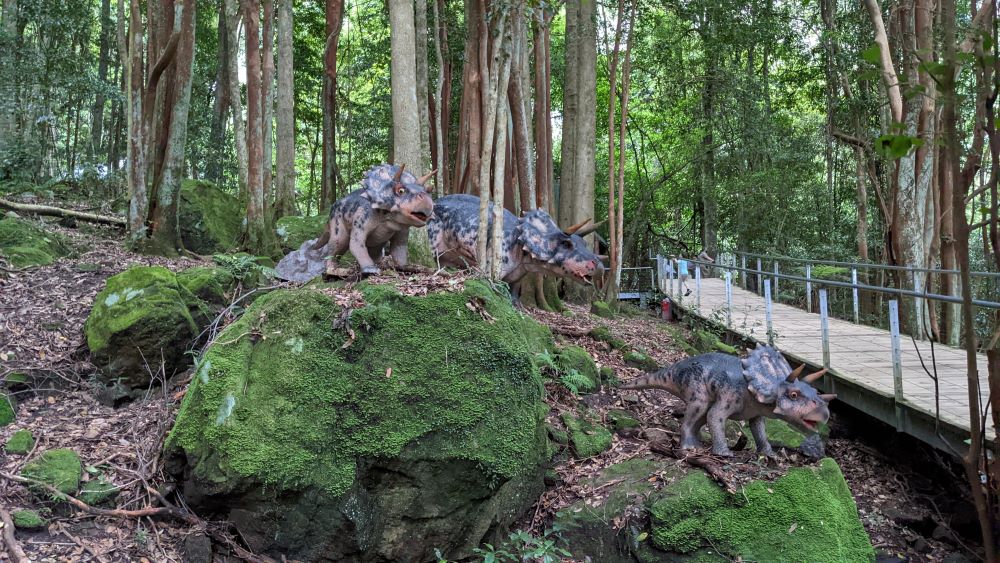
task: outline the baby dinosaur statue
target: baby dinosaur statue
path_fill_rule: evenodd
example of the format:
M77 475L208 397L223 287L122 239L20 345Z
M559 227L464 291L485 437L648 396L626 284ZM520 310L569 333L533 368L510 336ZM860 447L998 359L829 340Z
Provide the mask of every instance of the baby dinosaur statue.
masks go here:
M423 185L434 172L418 178L404 170L405 164L401 166L382 164L373 167L366 172L360 187L331 205L330 217L321 236L315 240L306 241L300 248L284 257L275 268L279 277L293 281L306 281L322 273L325 266L323 257L329 257L329 263L334 264L338 258L349 250L360 266L363 275L376 275L381 272L374 262L382 255L383 248L388 244L388 252L398 267L407 265L407 244L410 227L423 227L433 216L434 203Z
M724 429L725 419L748 420L758 453L771 457L775 455L766 435L764 418L779 418L805 434L814 432L818 424L827 422L829 415L828 403L837 397L833 394L820 394L810 384L826 373L825 369L798 379L805 365L793 370L781 353L771 347L758 344L744 359L721 353L708 353L685 359L619 387L623 389L664 389L684 400L687 406L681 428L681 449L699 448L698 432L707 422L712 439L712 453L722 456L731 456Z

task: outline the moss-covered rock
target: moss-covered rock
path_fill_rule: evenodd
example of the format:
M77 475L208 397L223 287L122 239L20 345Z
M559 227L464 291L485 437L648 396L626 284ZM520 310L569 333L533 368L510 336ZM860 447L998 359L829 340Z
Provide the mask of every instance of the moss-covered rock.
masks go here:
M65 494L72 495L78 490L82 473L82 466L80 458L72 449L57 449L47 451L26 464L21 472L22 476L48 484ZM40 494L48 494L44 492Z
M183 288L205 303L218 307L229 304L228 294L235 286L236 281L233 275L229 270L219 267L199 267L189 268L177 273L177 280Z
M322 234L329 216L324 214L310 217L292 216L281 217L276 223L276 234L283 251L288 252L299 248L305 241L317 238Z
M829 435L829 428L827 424L822 424L817 428L817 432L806 435L798 431L783 420L767 418L765 423L768 440L774 447L783 447L794 450L814 459L822 458L825 451L825 440ZM744 431L751 447L755 447L755 441L750 431Z
M9 454L27 454L34 446L35 442L30 430L22 429L15 432L7 441L4 446L5 451Z
M6 393L0 393L0 427L6 426L14 421L16 417L13 400Z
M101 476L100 478L84 483L81 489L79 495L80 500L92 506L109 503L117 497L121 490L113 483Z
M162 358L168 376L189 364L191 358L184 353L198 333L198 327L191 313L192 306L198 315L202 303L179 283L174 273L162 267L134 267L108 279L105 288L96 296L93 308L84 326L87 343L94 364L101 368L103 379L112 384L119 384L128 389L145 389L149 385L151 378L147 365L155 371Z
M12 513L12 518L15 528L28 531L39 530L47 525L47 521L37 512L33 510L28 510L17 510Z
M646 354L635 350L625 352L624 359L627 365L646 371L654 371L660 368L659 367L655 360Z
M578 392L591 393L597 391L600 386L600 377L595 362L584 348L577 346L567 346L560 349L556 357L558 367L564 378L568 376L573 377L574 386Z
M728 495L703 473L694 472L665 488L662 498L650 506L653 542L658 548L675 553L690 553L700 548L709 546L732 558L761 561L874 561L874 553L870 542L859 520L856 505L836 462L826 457L815 467L792 468L786 476L772 482L753 482L744 487L739 495Z
M614 337L610 330L604 326L598 326L591 330L588 334L593 339L607 343L613 348L619 350L625 350L629 348L628 344L622 339Z
M462 291L435 293L422 297L400 296L392 286L358 285L367 304L350 315L353 339L345 328L332 328L341 313L335 299L323 288L281 290L263 296L221 334L201 361L166 444L170 469L185 479L185 497L197 510L233 521L253 549L305 560L428 560L438 547L452 559L465 557L490 534L499 533L540 495L547 440L541 376L532 363L533 353L552 347L550 331L520 314L484 283L469 281ZM475 299L494 317L491 323L465 305Z
M72 247L64 236L58 233L45 231L34 223L14 217L0 219L0 256L10 263L14 268L26 268L51 264L58 258L67 255L72 251Z
M215 185L209 182L193 180L184 180L181 186L181 197L178 213L178 222L180 227L182 243L186 249L199 254L209 254L225 251L234 246L240 231L242 220L245 215L238 200Z
M627 411L618 409L612 409L608 411L608 418L612 423L615 431L622 431L639 427L640 423L632 414Z
M610 306L606 302L600 301L596 301L592 303L590 311L593 314L599 317L610 319L614 317L614 312Z
M562 419L568 431L574 451L579 458L586 458L598 455L610 447L612 440L612 436L609 430L598 423L590 413L584 412L580 417L567 413L563 413Z

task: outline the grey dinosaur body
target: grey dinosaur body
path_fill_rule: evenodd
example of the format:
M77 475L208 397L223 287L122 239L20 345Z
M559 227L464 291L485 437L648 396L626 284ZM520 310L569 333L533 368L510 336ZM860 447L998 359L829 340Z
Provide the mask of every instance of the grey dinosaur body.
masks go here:
M825 370L799 379L803 366L793 371L785 358L775 349L760 345L744 358L718 353L710 353L688 358L622 386L623 389L663 388L685 401L687 405L681 429L681 448L690 449L699 447L698 432L707 422L712 439L712 450L716 455L729 456L731 452L726 442L724 424L727 419L748 420L759 453L769 456L775 455L765 432L765 418L781 419L803 433L811 433L829 418L828 402L836 395L821 395L809 383L819 378Z

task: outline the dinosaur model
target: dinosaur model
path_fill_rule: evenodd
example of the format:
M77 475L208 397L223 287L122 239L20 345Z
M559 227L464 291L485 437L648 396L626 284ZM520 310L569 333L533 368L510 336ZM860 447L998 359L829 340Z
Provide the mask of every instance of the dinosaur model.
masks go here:
M563 230L559 228L553 219L543 210L527 211L520 219L505 209L504 214L501 269L500 278L511 286L511 294L517 302L522 279L529 273L539 273L563 277L589 285L605 271L600 256L591 251L582 237L596 230L597 226L585 227L588 220ZM440 198L435 202L434 217L428 222L428 232L433 250L441 265L461 268L477 266L476 248L479 219L480 197L457 194ZM492 233L492 215L488 221Z
M820 394L810 384L825 374L826 369L800 378L804 364L793 371L781 353L771 347L759 345L744 358L720 353L708 353L685 359L624 385L620 389L664 389L684 400L687 406L681 428L681 449L693 449L699 446L698 433L706 421L712 438L712 453L722 456L733 455L726 442L724 427L726 419L748 420L759 453L771 457L775 455L766 435L764 418L779 418L805 434L814 433L818 425L829 419L828 403L837 397L832 394Z
M407 265L407 244L410 227L423 227L433 215L434 202L422 186L433 172L419 179L404 170L405 165L399 166L382 164L373 167L366 172L361 187L331 205L330 217L321 236L317 239L308 241L281 260L275 269L279 277L293 281L306 281L322 273L325 265L323 258L328 257L331 264L349 250L359 264L363 275L378 275L380 271L375 262L382 254L384 248L388 243L388 252L397 266Z

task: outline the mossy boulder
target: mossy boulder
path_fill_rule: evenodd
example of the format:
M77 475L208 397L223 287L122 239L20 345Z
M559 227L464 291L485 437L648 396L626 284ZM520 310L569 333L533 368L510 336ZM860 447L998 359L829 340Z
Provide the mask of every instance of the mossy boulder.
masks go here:
M783 420L767 418L765 423L768 440L774 447L783 447L797 451L813 459L819 459L823 457L825 452L825 440L829 435L829 428L827 424L822 424L818 427L817 432L806 435L798 431ZM747 429L744 433L747 437L751 447L755 447L755 442L751 433Z
M82 501L92 506L110 503L119 495L120 489L113 483L102 477L84 483L80 490L79 497Z
M84 328L87 344L94 364L102 369L102 380L113 385L117 384L127 389L146 389L151 382L150 370L156 371L162 358L168 377L191 362L185 351L198 333L198 327L192 315L192 308L197 316L202 315L203 304L179 282L176 275L164 267L134 267L108 279L105 287L97 296Z
M600 386L600 375L595 363L587 350L578 346L565 346L559 350L555 360L563 377L573 375L574 385L579 392L590 393L597 391Z
M283 251L288 252L299 248L305 241L318 238L322 233L328 220L327 214L309 217L293 216L285 216L276 221L276 234Z
M355 561L430 560L438 547L452 560L470 556L473 548L496 537L541 495L547 445L541 376L531 359L536 352L552 348L551 332L518 312L484 283L469 280L461 290L412 297L400 295L393 286L358 285L366 305L351 311L350 331L336 322L342 311L328 286L275 291L262 297L222 333L201 360L165 446L169 469L183 480L185 499L202 514L232 521L253 550L305 560ZM481 315L470 301L490 314Z
M6 426L14 421L16 417L13 400L6 393L0 393L0 427Z
M72 495L78 490L82 473L82 466L80 458L72 449L57 449L47 451L26 464L20 473L24 477L45 483L65 494ZM43 491L39 488L40 494L48 494Z
M47 521L37 512L33 510L28 510L17 510L12 513L12 518L15 528L28 531L39 530L47 525Z
M740 494L729 495L702 472L693 472L664 489L662 498L650 506L653 544L663 550L676 553L691 553L710 546L729 558L762 561L874 561L874 552L869 539L861 524L853 497L836 462L826 457L815 467L791 468L787 475L773 482L756 481L744 486Z
M610 330L604 326L598 326L591 330L587 335L596 340L607 343L613 348L619 350L626 350L629 346L624 340L614 337Z
M632 350L625 353L624 358L627 365L646 371L656 371L659 367L655 360L643 352Z
M585 412L578 416L568 413L563 413L562 419L568 431L574 451L579 458L593 457L602 453L610 447L612 440L612 436L609 430L601 425L592 413Z
M605 301L594 301L591 306L590 312L596 316L608 319L614 318L614 311Z
M615 430L619 432L639 427L641 423L630 412L619 409L612 409L608 411L608 418L612 423Z
M238 200L214 184L205 181L185 180L181 186L181 197L178 213L178 219L182 243L186 249L199 254L209 254L226 251L235 245L245 215Z
M229 301L227 294L235 288L236 281L232 273L225 268L209 266L210 267L199 266L186 269L176 274L177 280L183 288L203 302L216 307L227 305Z
M47 231L39 227L35 223L14 217L0 219L0 257L6 260L15 268L27 268L51 264L58 258L70 254L73 248L62 234Z
M30 431L22 429L15 432L7 441L4 446L5 451L9 454L28 454L34 446L35 441Z

